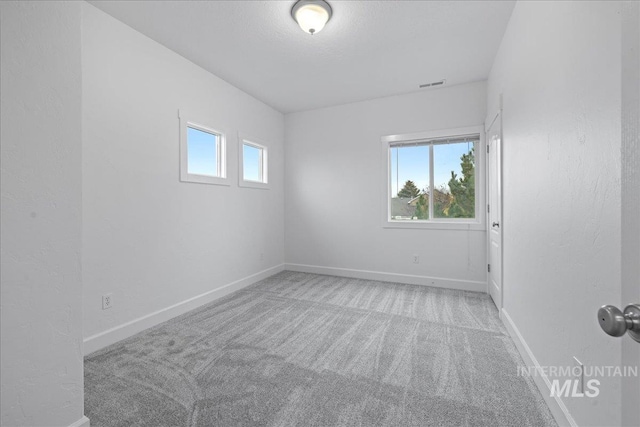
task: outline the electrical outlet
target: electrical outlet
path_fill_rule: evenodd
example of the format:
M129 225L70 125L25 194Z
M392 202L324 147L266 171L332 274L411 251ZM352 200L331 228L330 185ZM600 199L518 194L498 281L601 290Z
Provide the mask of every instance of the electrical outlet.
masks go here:
M577 390L578 388L579 393L584 393L584 366L574 355L573 359L574 359L575 366L579 368L579 369L572 370L574 375L577 374L578 385ZM579 370L579 375L578 373Z
M264 253L260 253L260 260L263 261L264 259Z
M420 255L414 254L413 257L413 262L414 264L418 264L420 263L419 256Z
M102 296L102 309L105 310L111 308L113 304L113 298L112 293L110 293Z

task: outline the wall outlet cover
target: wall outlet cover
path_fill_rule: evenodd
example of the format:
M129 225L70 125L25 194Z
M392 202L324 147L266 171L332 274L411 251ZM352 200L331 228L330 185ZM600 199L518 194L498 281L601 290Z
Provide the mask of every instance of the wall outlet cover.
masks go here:
M111 308L113 305L113 297L112 293L110 293L102 296L102 309L105 310Z

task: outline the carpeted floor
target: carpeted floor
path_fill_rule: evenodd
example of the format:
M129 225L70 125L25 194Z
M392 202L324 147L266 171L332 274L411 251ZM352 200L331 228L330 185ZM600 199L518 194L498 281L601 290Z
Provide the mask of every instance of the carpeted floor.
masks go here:
M517 366L523 363L500 321L495 307L486 294L318 275L285 271L212 303L94 353L85 358L85 412L93 426L383 426L547 426L556 424L531 378L517 376Z

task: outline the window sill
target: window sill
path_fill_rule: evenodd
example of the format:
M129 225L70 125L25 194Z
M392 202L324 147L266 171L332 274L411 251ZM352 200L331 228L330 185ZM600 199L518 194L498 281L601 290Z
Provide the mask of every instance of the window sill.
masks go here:
M451 230L474 231L485 231L486 228L485 224L478 222L464 222L442 221L385 221L383 224L383 228L394 229L416 229L439 230Z
M215 185L230 186L229 178L216 177L203 175L191 174L181 174L180 181L186 183L195 183Z
M270 184L256 181L252 181L240 180L238 184L240 188L241 187L248 188L263 189L267 190L270 189Z

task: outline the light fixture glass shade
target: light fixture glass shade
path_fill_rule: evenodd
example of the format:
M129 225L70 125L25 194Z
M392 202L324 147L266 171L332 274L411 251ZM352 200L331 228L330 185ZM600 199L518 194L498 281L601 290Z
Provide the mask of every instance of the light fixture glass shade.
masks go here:
M293 7L291 14L302 29L306 32L313 35L321 31L331 17L332 12L331 8L327 2L322 0L299 0Z

